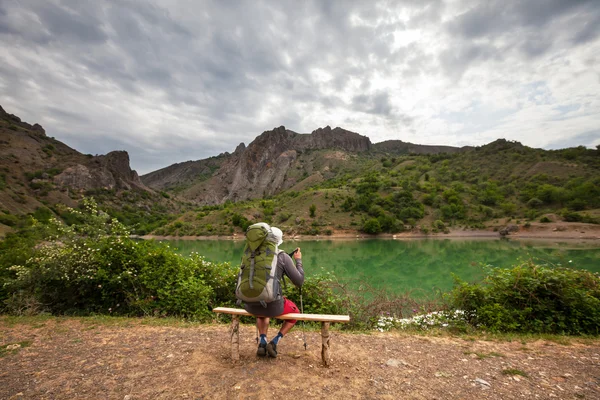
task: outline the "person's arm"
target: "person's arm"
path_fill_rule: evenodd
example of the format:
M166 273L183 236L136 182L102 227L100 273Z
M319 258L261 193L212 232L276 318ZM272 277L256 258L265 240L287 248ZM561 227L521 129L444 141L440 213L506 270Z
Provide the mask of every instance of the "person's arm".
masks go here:
M300 249L294 253L295 262L295 266L291 258L288 254L281 252L284 263L284 269L285 275L287 275L294 285L298 287L302 286L304 279L304 274L302 262Z

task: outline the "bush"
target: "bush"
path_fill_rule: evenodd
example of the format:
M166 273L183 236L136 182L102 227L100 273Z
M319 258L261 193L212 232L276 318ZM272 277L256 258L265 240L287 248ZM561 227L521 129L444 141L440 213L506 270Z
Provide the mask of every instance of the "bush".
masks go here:
M377 218L374 218L367 220L364 224L362 228L363 232L367 233L368 234L377 234L381 232L382 230L379 222Z
M252 222L250 221L245 217L237 213L232 216L232 225L240 227L244 232L251 224L252 226Z
M9 214L0 214L0 224L3 224L11 227L17 225L19 218L13 215Z
M129 238L129 233L122 224L97 210L94 202L87 200L84 211L70 210L71 213L78 214L83 222L68 227L54 218L50 222L55 228L48 231L57 233L45 235L43 245L35 247L32 256L9 268L9 273L1 275L3 279L2 285L11 297L11 309L19 309L18 298L26 299L30 304L43 304L46 310L56 314L75 313L104 313L130 315L173 315L199 319L209 318L211 307L220 304L233 304L236 272L229 264L217 264L208 262L196 254L186 258L176 253L167 246L150 241L137 242Z
M537 198L531 198L531 199L527 201L527 207L532 208L538 208L542 206L544 204L543 201Z
M596 335L600 333L600 277L592 272L559 267L555 268L524 262L510 269L488 268L488 274L482 284L472 284L456 279L455 287L450 294L451 304L458 309L464 310L471 323L492 331L533 333L578 334L592 334Z
M547 216L543 216L540 220L541 223L548 223L552 222Z
M435 220L432 225L436 230L440 230L442 231L446 229L446 226L443 221L439 220Z

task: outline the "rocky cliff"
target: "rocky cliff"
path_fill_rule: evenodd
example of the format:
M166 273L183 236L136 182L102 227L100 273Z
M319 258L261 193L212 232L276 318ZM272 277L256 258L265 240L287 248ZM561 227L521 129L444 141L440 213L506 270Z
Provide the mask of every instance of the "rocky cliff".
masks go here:
M42 201L47 204L62 203L73 205L80 194L99 189L152 191L143 184L135 171L131 170L128 153L124 151L116 151L100 156L85 155L57 140L47 136L44 129L38 124L31 125L0 107L0 201L3 211L14 213L31 212L42 205Z
M96 189L121 190L128 190L135 189L148 191L151 190L142 183L136 171L131 170L129 158L127 151L114 151L104 155L96 156L88 159L83 162L66 167L62 172L54 177L53 182L60 187L84 191Z
M382 145L373 145L368 137L337 127L332 129L328 126L317 129L309 134L300 134L281 126L272 130L264 132L247 146L241 143L232 154L227 153L219 157L218 161L209 159L178 164L142 176L142 181L150 187L163 190L178 188L179 195L202 204L218 204L228 200L236 201L269 196L294 187L301 181L306 179L313 183L336 176L331 170L354 162L348 155L353 154L370 154L372 150L395 153L434 153L448 151L461 151L460 149L447 146L421 146L399 141L389 141ZM312 152L314 157L306 156Z

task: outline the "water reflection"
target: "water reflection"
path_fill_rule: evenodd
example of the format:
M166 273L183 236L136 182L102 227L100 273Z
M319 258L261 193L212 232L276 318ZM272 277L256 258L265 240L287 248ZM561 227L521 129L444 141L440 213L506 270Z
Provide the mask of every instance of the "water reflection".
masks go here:
M429 292L433 289L448 290L452 287L454 274L464 280L473 281L480 279L483 275L482 265L487 264L507 268L522 260L533 259L541 263L566 266L600 272L600 243L594 242L526 240L528 241L441 239L387 240L324 240L286 241L281 248L290 252L296 247L301 246L306 273L314 274L321 270L333 271L339 279L356 283L363 282L375 287L385 287L397 292L420 290ZM244 244L243 240L209 240L187 241L168 241L184 255L196 251L212 261L238 264Z

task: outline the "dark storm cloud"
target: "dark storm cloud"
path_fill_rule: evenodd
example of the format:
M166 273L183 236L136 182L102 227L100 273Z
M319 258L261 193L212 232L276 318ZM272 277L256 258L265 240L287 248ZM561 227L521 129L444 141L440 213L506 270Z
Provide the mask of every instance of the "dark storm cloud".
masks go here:
M556 48L567 49L597 39L600 35L600 8L597 0L539 0L513 1L493 0L475 3L473 7L446 23L446 31L450 36L449 47L440 55L440 63L451 78L458 78L473 65L483 61L524 56L528 59L539 57Z
M478 3L472 8L458 17L450 23L448 27L450 31L466 38L479 38L503 33L513 28L525 27L537 30L545 28L556 19L579 13L597 12L596 0L537 0L515 1L491 0Z
M4 0L0 5L0 103L26 120L43 122L48 133L84 152L99 153L119 149L129 150L132 165L142 173L180 161L203 158L234 149L240 141L248 143L260 132L283 124L290 130L309 132L317 128L314 123L334 125L350 121L381 121L388 126L416 126L418 118L407 113L397 100L410 91L412 82L427 76L431 81L446 76L457 82L470 70L492 62L508 70L506 58L538 58L554 49L594 42L599 36L600 8L597 1L481 1L466 9L464 3L433 0L377 1L208 1L132 0L86 1L53 0L35 1ZM410 30L428 33L431 39L418 37L396 44L396 34Z
M38 2L35 12L40 19L40 23L49 30L51 37L55 40L60 41L65 39L69 41L78 41L91 44L103 42L107 40L107 36L104 32L100 21L101 15L96 14L99 10L95 7L91 8L81 6L81 3L72 3L69 5L56 5L49 2Z
M552 142L547 145L547 148L552 149L559 149L573 147L577 147L582 145L591 148L595 148L595 146L600 145L600 130L594 130L575 135L575 136L558 140Z
M392 108L390 101L389 94L386 92L381 92L370 95L358 95L353 98L352 103L355 110L373 114L378 114L387 116L391 114Z

